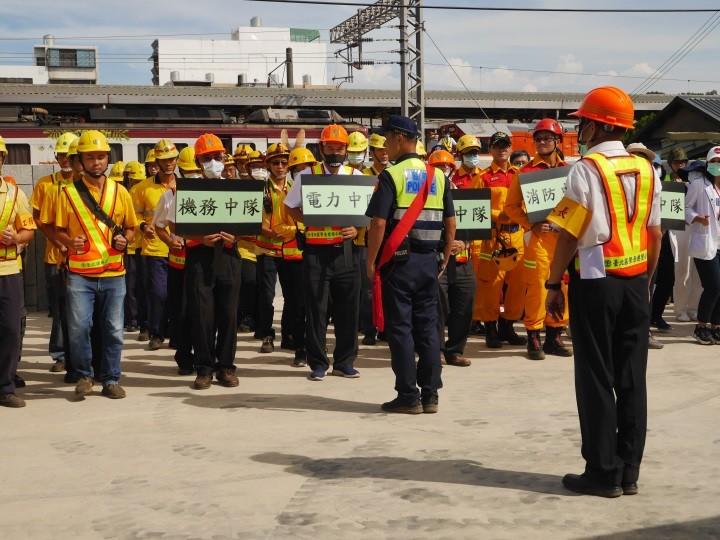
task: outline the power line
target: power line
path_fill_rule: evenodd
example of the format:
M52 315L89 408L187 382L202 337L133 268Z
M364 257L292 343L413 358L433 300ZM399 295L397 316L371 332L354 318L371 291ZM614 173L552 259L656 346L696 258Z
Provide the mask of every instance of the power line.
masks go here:
M548 8L502 7L459 6L437 5L422 5L422 9L498 12L536 12L559 13L642 13L646 14L667 13L709 13L718 12L718 8L712 9L707 8L685 9L618 9L596 8ZM357 2L322 0L244 0L250 2L310 5L364 7L374 6L376 2ZM414 6L399 4L396 8L410 8Z

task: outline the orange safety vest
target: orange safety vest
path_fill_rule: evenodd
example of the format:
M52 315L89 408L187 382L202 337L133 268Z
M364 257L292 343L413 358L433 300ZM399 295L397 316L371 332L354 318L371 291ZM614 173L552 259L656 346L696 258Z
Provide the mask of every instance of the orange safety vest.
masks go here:
M602 177L611 219L611 234L609 240L603 244L604 266L607 274L625 277L633 277L646 273L648 256L647 225L652 205L654 181L653 170L648 160L637 156L615 157L609 158L599 153L595 153L585 157L595 164ZM622 174L636 174L635 206L633 215L630 219L627 212L625 192L621 179Z
M302 260L302 250L299 249L296 238L294 238L289 241L282 243L282 253L283 259L288 260Z
M68 269L72 272L80 274L100 274L106 271L120 272L124 270L123 253L113 249L111 239L112 232L105 224L98 221L84 203L74 183L72 183L62 188L68 198L73 209L85 233L87 240L81 253L70 254L68 258ZM114 181L106 179L104 189L101 197L100 206L108 216L112 216L116 202L117 185Z
M15 184L7 181L6 177L7 191L5 202L0 213L0 232L5 230L10 225L10 221L16 202L18 193L18 189ZM18 256L17 251L17 245L8 245L0 244L0 261L16 260Z
M336 226L314 227L308 226L305 231L306 237L306 244L311 245L333 245L342 243L342 227ZM312 174L317 175L325 174L324 167L322 163L312 166ZM352 168L343 166L347 174L352 174Z

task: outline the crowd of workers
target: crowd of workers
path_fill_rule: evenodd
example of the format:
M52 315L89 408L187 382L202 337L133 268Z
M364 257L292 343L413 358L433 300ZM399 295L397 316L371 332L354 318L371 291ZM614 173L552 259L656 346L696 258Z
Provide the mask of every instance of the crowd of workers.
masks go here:
M209 389L214 378L225 387L239 386L234 367L238 332L254 332L261 354L274 352L273 304L278 280L283 294L279 347L294 351L293 367L309 367L309 380L322 381L327 374L356 380L359 333L365 345L388 340L397 396L380 406L384 412L414 414L438 412L442 357L449 366L470 366L464 349L471 332L484 334L487 349L524 345L530 360L574 356L562 335L569 323L574 351L575 383L585 471L562 478L568 490L604 497L635 495L646 435L647 409L646 372L651 326L662 333L671 327L661 316L675 284L675 311L679 321L698 320L693 335L698 344L720 344L720 145L710 149L706 160L687 164L687 156L675 149L668 157L667 182L685 182L685 231L661 231L662 165L657 155L639 143L625 148L621 140L635 122L631 97L616 87L600 87L589 92L576 112L582 159L568 168L562 197L542 220L529 214L522 190L522 175L569 166L558 147L564 133L555 119L539 120L533 132L536 156L511 153L512 138L500 131L489 138L490 167L480 168L480 142L472 134L461 137L454 147L423 149L419 128L411 118L393 115L369 138L334 124L321 131L319 160L298 142L291 151L286 140L271 143L265 154L243 145L230 152L214 134L205 134L180 152L171 140L159 140L144 162L116 163L106 178L110 148L102 132L61 135L55 148L60 171L38 180L30 201L11 179L3 176L0 189L0 405L19 408L26 404L15 392L24 314L19 254L39 227L46 238L45 271L53 323L49 346L53 372L63 373L79 397L90 395L97 381L108 398L124 398L120 366L125 332L133 332L153 350L161 349L167 337L181 375L195 375L194 389ZM185 178L260 180L263 195L261 232L254 236L238 235L209 224L200 236L177 235L178 188ZM311 175L323 175L358 186L337 176L370 175L378 177L365 213L370 227L351 227L341 215L329 225L305 225L303 182L312 185ZM469 242L457 234L453 190L489 188L491 213L490 239ZM326 336L332 319L335 348L329 355ZM521 320L527 335L519 335L513 326ZM0 141L0 166L7 152ZM689 270L692 257L698 279ZM367 150L372 166L364 167Z

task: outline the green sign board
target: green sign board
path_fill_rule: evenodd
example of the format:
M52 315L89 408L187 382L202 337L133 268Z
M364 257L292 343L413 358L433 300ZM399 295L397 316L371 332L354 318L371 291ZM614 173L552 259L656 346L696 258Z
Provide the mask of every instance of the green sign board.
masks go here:
M668 230L684 230L686 225L685 218L685 193L686 187L684 183L680 182L662 182L662 188L660 206L661 204L661 228Z
M303 175L301 180L302 184L302 199L303 221L306 226L344 226L365 227L369 226L370 220L365 214L370 200L374 191L377 180L377 176L355 175Z
M233 234L260 234L262 224L263 196L263 181L247 180L177 179L175 218L176 235L185 236L201 236L217 233L221 231Z
M558 167L519 175L520 185L529 221L534 224L545 221L548 216L564 196L567 175L570 167Z
M491 194L489 188L479 188L477 189L452 189L450 192L452 196L454 205L457 231L456 232L456 240L475 240L490 239L492 235L491 208Z

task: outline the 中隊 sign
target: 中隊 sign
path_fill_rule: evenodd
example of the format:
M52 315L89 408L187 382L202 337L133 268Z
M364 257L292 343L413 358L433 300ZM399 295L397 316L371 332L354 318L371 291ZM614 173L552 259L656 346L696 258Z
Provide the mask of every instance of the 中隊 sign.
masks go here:
M370 220L365 214L370 200L374 191L377 180L377 176L355 175L303 175L301 180L302 184L302 199L303 221L306 226L322 226L365 227L369 226Z
M179 236L201 236L223 232L234 234L260 234L262 225L263 195L264 182L252 180L177 179L176 187L175 230Z
M569 167L559 167L519 175L519 180L529 222L533 224L545 221L548 216L563 197L565 190L567 175L570 169Z
M684 230L686 225L685 218L685 195L686 187L684 183L680 182L662 182L662 188L660 206L661 204L661 228L667 230Z
M450 192L452 196L455 211L456 227L456 240L477 240L490 239L492 235L491 206L491 194L489 188L479 188L475 189L452 189Z

